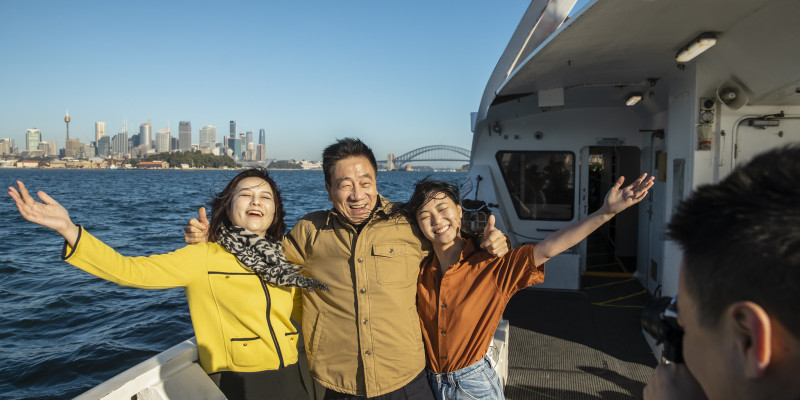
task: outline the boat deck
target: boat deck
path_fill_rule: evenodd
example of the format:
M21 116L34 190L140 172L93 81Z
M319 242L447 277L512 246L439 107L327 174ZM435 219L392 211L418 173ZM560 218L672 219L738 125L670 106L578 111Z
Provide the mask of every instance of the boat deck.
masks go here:
M528 399L641 399L644 386L657 363L641 332L640 318L643 307L652 296L629 273L635 270L635 259L623 259L613 256L613 245L598 235L590 237L587 271L582 280L580 291L527 289L516 294L507 306L504 317L510 321L509 374L505 389L506 398L511 400Z

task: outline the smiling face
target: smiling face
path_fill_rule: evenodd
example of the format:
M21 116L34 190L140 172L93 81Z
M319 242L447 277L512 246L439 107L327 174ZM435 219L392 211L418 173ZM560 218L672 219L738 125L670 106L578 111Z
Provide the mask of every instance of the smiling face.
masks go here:
M228 216L233 225L242 227L260 236L264 237L273 220L275 212L275 205L273 191L270 185L263 179L256 177L248 177L240 181L237 185L234 191Z
M359 225L367 220L371 214L376 204L378 196L376 184L376 172L366 157L357 156L343 159L336 162L331 171L330 182L326 182L326 188L335 209L354 225Z
M461 227L462 211L461 206L456 204L451 198L444 193L439 192L430 197L430 200L423 205L416 213L416 218L419 226L425 237L431 241L434 246L446 246L451 244L458 238Z

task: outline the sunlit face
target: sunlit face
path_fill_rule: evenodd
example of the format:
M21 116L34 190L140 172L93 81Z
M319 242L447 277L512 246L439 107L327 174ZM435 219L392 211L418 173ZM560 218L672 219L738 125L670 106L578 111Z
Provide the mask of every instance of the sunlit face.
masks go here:
M462 212L461 206L456 204L450 197L440 192L435 195L417 211L416 218L421 230L425 237L431 241L434 246L446 246L452 244L459 236L461 224Z
M272 187L264 180L258 177L248 177L240 181L234 190L234 194L229 212L229 218L233 224L244 228L263 237L272 223L275 215L275 206Z
M684 329L683 346L683 354L686 365L703 389L709 399L731 399L741 397L741 393L736 393L735 385L736 377L732 375L730 369L725 367L731 360L726 360L731 353L727 351L728 338L723 329L700 325L701 317L696 306L696 301L686 287L685 259L680 267L677 307L679 325Z
M351 223L355 225L359 225L368 219L376 204L378 196L376 184L376 172L366 157L358 156L343 159L335 163L330 178L330 184L326 183L326 188L335 209Z

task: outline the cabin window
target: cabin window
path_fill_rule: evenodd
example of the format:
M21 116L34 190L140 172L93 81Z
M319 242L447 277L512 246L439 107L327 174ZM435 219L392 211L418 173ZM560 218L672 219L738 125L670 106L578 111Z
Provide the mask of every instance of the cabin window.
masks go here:
M496 158L503 176L508 191L517 214L520 219L533 220L555 220L559 221L572 220L574 212L575 164L575 156L573 152L563 151L501 151L496 154Z

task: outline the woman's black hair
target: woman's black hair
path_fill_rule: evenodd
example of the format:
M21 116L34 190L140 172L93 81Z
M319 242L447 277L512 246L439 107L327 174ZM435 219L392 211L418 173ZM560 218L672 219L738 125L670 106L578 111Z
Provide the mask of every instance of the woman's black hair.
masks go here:
M401 209L404 214L414 223L416 223L417 214L421 208L436 196L442 194L451 199L456 205L461 206L460 188L447 182L429 179L426 177L416 183L415 188L408 202L404 203ZM476 235L469 230L468 224L461 223L461 233L463 237L471 238Z
M275 212L272 223L267 230L266 234L266 238L277 242L281 241L286 231L286 227L284 219L286 214L283 207L280 191L274 181L269 175L268 171L264 168L251 168L240 173L233 178L227 185L223 191L214 195L208 203L211 209L210 224L208 234L208 242L215 242L219 240L220 230L222 226L232 226L229 216L229 212L232 206L232 199L235 194L235 190L239 182L246 178L255 177L262 179L269 184L273 192L273 199L275 206Z

